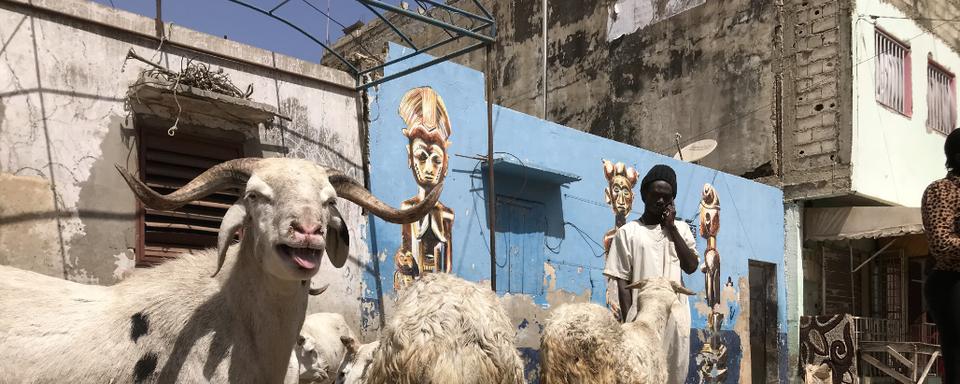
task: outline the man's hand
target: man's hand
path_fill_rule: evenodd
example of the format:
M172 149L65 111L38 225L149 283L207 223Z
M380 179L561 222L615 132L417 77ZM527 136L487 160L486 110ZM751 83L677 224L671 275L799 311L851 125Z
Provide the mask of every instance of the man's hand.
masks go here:
M679 231L675 224L676 216L675 202L671 201L664 210L663 219L661 225L668 237L673 243L675 249L680 262L681 269L688 274L692 274L697 270L698 262L697 257L694 251L688 248Z
M670 230L675 229L676 211L674 202L670 202L667 206L664 211L661 225L666 229Z

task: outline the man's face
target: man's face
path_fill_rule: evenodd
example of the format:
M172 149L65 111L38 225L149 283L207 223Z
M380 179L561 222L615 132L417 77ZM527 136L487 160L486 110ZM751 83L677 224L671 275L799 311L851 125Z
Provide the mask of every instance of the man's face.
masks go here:
M648 185L644 193L643 200L645 204L645 209L656 215L660 215L664 213L667 206L673 203L673 189L669 183L661 180L657 180Z
M617 214L624 215L628 214L632 208L634 196L631 186L626 177L622 176L615 176L610 184L610 202L612 205L614 210Z
M415 177L418 184L423 187L432 187L437 185L443 178L445 174L446 158L444 149L441 145L424 141L420 138L416 138L410 142L410 164Z

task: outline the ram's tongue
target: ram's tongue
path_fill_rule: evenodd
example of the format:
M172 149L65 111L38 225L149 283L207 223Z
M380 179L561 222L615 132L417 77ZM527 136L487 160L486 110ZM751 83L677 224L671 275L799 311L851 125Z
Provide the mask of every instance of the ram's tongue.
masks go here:
M312 269L316 268L319 262L319 257L320 251L314 249L304 248L293 248L290 253L295 263L305 269Z

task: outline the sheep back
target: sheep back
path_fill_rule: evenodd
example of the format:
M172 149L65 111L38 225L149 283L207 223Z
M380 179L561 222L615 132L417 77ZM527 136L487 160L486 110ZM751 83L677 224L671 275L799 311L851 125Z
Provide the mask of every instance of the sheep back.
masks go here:
M369 370L368 383L377 384L393 383L400 384L479 384L484 383L523 384L523 364L514 344L515 332L495 293L484 287L445 273L436 273L424 277L402 292L395 307L395 313L386 328Z
M541 346L541 364L542 384L569 384L582 383L617 384L617 371L623 368L623 356L619 351L622 335L619 322L614 319L609 310L597 305L588 303L563 304L556 308L546 320Z

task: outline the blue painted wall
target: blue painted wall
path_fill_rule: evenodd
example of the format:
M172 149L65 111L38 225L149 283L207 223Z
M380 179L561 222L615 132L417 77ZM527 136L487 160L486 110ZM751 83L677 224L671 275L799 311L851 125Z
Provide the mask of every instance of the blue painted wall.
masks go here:
M510 248L500 243L512 241L528 253L542 241L542 258L552 270L545 270L542 262L526 260L521 288L532 291L533 300L545 308L550 287L579 295L586 294L594 303L603 304L605 292L602 237L614 224L612 210L604 203L603 190L606 185L601 160L621 161L635 168L642 177L654 164L665 163L677 170L679 191L676 203L679 216L698 226L698 206L703 183L712 183L721 200L721 227L717 240L722 260L721 275L725 282L729 276L738 291L740 279L747 280L748 258L776 264L779 333L785 333L786 302L783 264L784 236L782 194L780 190L708 168L673 160L655 153L595 136L501 107L494 106L494 141L497 154L533 166L544 167L579 176L582 180L558 186L536 180L535 173L496 177L497 192L525 201L537 202L544 217L541 223L503 223L511 232L498 235L498 263L503 265ZM441 201L456 212L453 234L453 273L472 281L490 280L486 209L486 176L479 161L454 155L474 156L486 153L486 107L483 76L480 72L448 62L387 82L372 92L370 139L371 190L377 196L396 205L417 193L417 186L407 165L406 138L400 131L406 126L396 111L401 98L409 89L429 85L444 99L452 124L449 168ZM367 302L365 317L370 327L382 305L383 296L393 295L394 253L400 245L400 227L371 217L371 262L366 271L363 301ZM737 301L730 303L730 314L723 329L734 331L740 322L749 321ZM693 328L706 328L706 319L694 306L703 300L703 295L691 298ZM696 291L704 291L703 273L683 276L685 285ZM430 58L423 58L388 67L387 75ZM644 205L637 195L629 221L638 217ZM402 46L390 45L390 59L410 52ZM542 224L540 241L522 233ZM706 242L697 236L698 249L702 256ZM737 382L738 373L728 374L728 382ZM781 350L781 364L786 364L786 350ZM508 277L501 275L497 284L502 286ZM730 352L739 360L740 350ZM748 292L739 292L744 301ZM533 280L540 278L538 290ZM696 366L691 364L692 378Z

